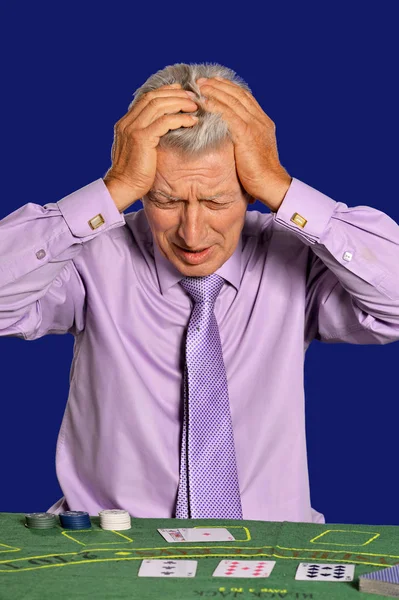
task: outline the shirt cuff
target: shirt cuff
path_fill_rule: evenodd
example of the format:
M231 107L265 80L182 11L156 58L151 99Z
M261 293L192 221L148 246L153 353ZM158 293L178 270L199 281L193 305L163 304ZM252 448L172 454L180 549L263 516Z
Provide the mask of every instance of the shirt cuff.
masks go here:
M331 217L334 212L338 202L301 181L293 177L291 184L277 212L272 213L274 221L298 234L312 244L318 243L327 226Z
M100 178L65 197L56 203L69 228L74 236L80 238L92 237L96 234L125 224L125 217L123 213L120 213L102 178Z

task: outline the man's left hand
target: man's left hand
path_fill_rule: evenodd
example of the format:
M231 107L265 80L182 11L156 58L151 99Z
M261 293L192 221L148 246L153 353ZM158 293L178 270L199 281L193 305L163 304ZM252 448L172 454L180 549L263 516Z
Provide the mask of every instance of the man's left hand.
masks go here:
M223 118L227 122L234 146L236 167L239 178L245 190L254 198L258 199L276 213L291 183L292 179L279 161L275 132L276 128L274 123L263 110L251 93L229 80L217 76L207 79L200 78L197 82L201 92L207 99L205 106L206 110L210 112L221 113Z

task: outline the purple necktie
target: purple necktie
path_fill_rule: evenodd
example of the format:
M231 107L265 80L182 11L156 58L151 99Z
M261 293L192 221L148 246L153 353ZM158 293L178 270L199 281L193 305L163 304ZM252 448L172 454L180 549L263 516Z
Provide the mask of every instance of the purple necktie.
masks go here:
M179 487L176 508L176 518L219 518L242 519L242 511L229 402L228 386L218 326L214 313L214 305L224 282L223 278L216 274L199 277L185 277L179 282L195 302L189 322L186 341L186 357L184 373L184 406Z

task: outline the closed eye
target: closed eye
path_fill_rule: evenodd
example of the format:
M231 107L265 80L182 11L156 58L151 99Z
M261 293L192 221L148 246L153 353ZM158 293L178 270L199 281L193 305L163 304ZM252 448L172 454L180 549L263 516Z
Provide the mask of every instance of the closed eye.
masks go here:
M203 202L208 206L213 209L221 208L225 208L231 204L231 202L218 202L210 200L200 200L200 202ZM172 205L176 203L176 205L181 201L172 201L167 203Z
M151 200L156 204L163 206L167 205L168 206L175 206L182 202L183 201L177 200L160 200L156 198L151 198L150 196L150 200ZM204 199L205 200L200 200L200 202L205 202L212 205L216 207L217 206L221 207L226 206L232 203L233 202L217 202L212 200L208 200Z

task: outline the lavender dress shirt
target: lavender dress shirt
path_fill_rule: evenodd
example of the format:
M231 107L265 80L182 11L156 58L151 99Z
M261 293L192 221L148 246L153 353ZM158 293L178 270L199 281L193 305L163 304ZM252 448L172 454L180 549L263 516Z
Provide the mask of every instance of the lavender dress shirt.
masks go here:
M103 508L125 508L134 517L173 518L178 487L182 409L183 344L193 302L178 282L182 276L155 246L144 210L120 214L101 177L53 204L25 204L0 221L0 335L35 340L47 334L72 334L75 338L68 400L55 451L57 476L64 496L49 509L54 514L66 509L87 511L94 516ZM276 214L248 210L240 241L234 253L216 272L226 280L215 304L226 368L244 519L283 521L324 522L324 516L312 508L310 502L304 416L304 352L314 338L326 343L385 344L399 340L399 226L387 214L368 206L347 207L295 178Z

